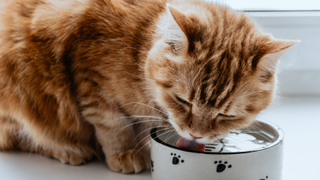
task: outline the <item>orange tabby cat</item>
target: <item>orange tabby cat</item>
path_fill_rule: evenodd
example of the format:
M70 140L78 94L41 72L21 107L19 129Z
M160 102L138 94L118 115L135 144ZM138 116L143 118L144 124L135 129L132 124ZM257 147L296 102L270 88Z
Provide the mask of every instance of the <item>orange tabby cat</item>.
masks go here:
M235 12L223 6L203 2L198 0L38 0L1 0L0 6L0 151L17 149L38 153L59 159L62 163L79 164L95 155L101 145L107 164L112 170L124 173L139 172L146 167L146 161L136 138L133 125L142 122L148 127L172 125L180 135L187 139L196 139L201 143L210 142L220 136L226 135L230 130L245 127L254 121L255 116L269 105L274 93L275 73L278 60L296 41L275 40L270 35L262 34L252 21L239 12Z

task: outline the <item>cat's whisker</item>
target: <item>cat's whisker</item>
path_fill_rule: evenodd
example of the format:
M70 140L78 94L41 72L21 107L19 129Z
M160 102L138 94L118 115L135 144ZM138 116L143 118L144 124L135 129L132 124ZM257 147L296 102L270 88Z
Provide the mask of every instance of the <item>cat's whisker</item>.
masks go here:
M145 146L150 144L151 140L149 140L149 141L136 151L135 155L134 153L133 156L134 156L145 147ZM134 147L134 149L135 149L135 148Z
M133 149L136 149L139 145L141 143L146 139L150 137L149 134L148 136L145 137L139 141ZM157 136L161 136L169 132L165 132L163 133L162 133L159 135ZM151 135L155 134L157 132L154 132L150 134Z
M176 145L180 137L179 134L174 142L175 146Z
M169 139L173 136L177 134L174 134L176 133L170 134L176 130L174 128L173 131L172 129L168 135L167 133L167 136L164 140L165 144L167 140L168 139ZM169 137L169 135L170 135L170 136Z
M257 91L250 93L242 95L243 96L239 96L233 99L237 99L241 98L254 94L262 92L263 91Z
M174 129L169 130L166 132L169 132L166 136L165 140L163 141L165 141Z
M260 126L257 121L254 121L251 125L246 127L242 128L242 131L246 130L247 131L251 131L257 129L258 130L260 129L256 126Z
M123 116L109 121L111 122L123 119L129 119L142 118L146 118L157 119L165 121L167 121L167 119L155 116L146 116L134 117L134 115L130 116ZM141 120L139 121L144 121L142 120Z
M132 115L129 117L140 118L151 118L158 119L166 121L169 121L167 119L155 116L144 116L136 115ZM142 119L141 121L143 121Z
M144 68L144 67L139 64L138 65L141 69L142 72ZM150 80L152 81L154 80L144 77L146 80Z
M252 130L260 130L260 127L263 127L263 124L259 124L261 123L258 121L254 121L250 126L245 128L246 129L251 131Z
M147 128L146 129L142 131L138 134L136 136L132 141L133 142L138 138L139 138L140 135L147 131L152 129L153 128L158 127L156 128L163 127L166 131L166 129L170 129L171 127L167 125L163 125L165 126L158 126Z
M164 118L156 116L142 116L136 115L133 115L129 116L124 116L114 119L110 120L110 122L111 122L123 119L128 119L143 118L148 118L157 119L165 121L169 121L165 118ZM142 119L141 121L143 121Z
M132 104L136 104L145 106L155 110L165 115L169 115L167 113L161 110L146 104L139 102L131 102L129 103L128 103L124 105L120 106L122 107Z
M145 120L143 121L139 121L131 123L121 128L117 133L118 133L126 128L134 125L143 123L148 122L164 122L160 120Z
M137 150L137 152L133 155L135 155L140 151L147 145L150 144L151 139L150 141L149 139L148 143L147 143ZM174 128L173 130L164 132L165 133L161 133L160 135L157 136L161 136L164 135L168 133L170 133L174 131ZM136 149L137 146L144 140L150 136L148 136L144 138L132 149Z
M258 121L254 121L253 125L252 123L253 127L254 128L263 127L263 123L262 123Z

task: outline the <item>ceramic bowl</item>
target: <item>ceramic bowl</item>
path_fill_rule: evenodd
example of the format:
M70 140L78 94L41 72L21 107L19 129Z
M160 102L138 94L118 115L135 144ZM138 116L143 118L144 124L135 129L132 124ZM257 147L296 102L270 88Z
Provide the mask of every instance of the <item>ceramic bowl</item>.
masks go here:
M163 130L155 128L151 130L151 162L152 180L281 180L282 175L283 143L283 132L279 127L271 123L263 121L257 121L254 126L245 129L232 131L224 138L216 141L210 144L206 144L204 152L192 151L183 149L179 149L176 145L179 135L175 133L169 133Z

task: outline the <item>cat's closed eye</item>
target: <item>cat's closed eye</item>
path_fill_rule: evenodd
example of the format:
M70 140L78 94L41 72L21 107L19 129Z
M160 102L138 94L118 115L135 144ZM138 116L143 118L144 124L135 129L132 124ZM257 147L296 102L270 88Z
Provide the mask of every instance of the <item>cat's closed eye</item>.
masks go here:
M234 120L238 119L238 117L234 115L228 114L220 114L222 113L218 114L217 119L218 117L219 121L224 120L222 121L230 120Z
M192 104L185 100L176 95L175 98L178 102L188 106L191 106Z
M235 115L225 114L220 114L222 113L218 114L218 116L230 118L232 118L237 117Z

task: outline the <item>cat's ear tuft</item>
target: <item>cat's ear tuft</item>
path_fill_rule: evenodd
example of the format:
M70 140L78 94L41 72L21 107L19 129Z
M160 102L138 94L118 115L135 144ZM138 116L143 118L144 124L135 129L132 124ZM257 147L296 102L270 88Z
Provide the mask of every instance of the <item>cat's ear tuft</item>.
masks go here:
M188 29L192 24L192 23L189 17L182 12L182 11L175 7L169 4L167 4L167 10L170 26L175 27L173 26L178 25L179 27L187 37L188 39Z
M279 60L292 46L300 42L301 41L295 40L276 40L271 43L270 43L267 51L264 56L260 59L258 65L258 69L268 71L272 73L275 73Z
M172 47L174 51L175 52L186 53L189 51L190 39L190 32L192 31L193 27L192 21L190 19L186 14L177 8L167 3L167 11L169 23L168 28L167 40L168 42Z

